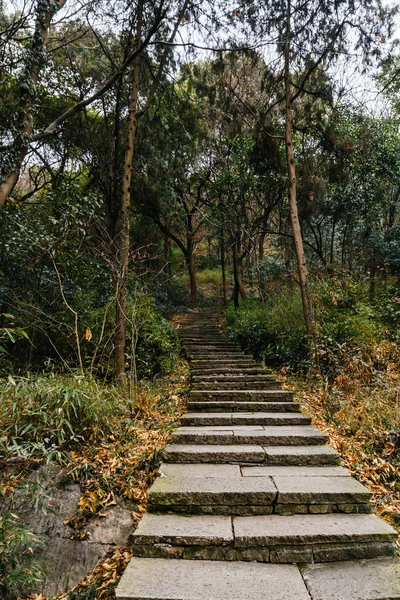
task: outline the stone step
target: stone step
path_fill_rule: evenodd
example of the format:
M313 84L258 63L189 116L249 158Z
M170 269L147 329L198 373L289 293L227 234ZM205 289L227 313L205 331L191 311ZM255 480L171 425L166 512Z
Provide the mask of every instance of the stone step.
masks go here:
M311 418L307 415L299 413L260 412L255 413L250 412L246 413L237 413L233 412L221 413L206 413L188 412L181 417L181 425L197 425L199 426L212 425L290 425L311 424Z
M393 556L396 533L392 527L374 515L355 514L295 515L288 517L276 515L235 517L230 516L157 514L147 513L139 524L131 539L133 556L160 558L174 558L195 560L250 561L280 563L301 563L328 562L351 558L365 559L380 556Z
M261 401L265 402L270 401L291 402L294 395L292 391L284 390L202 390L192 390L189 394L189 401L204 401L208 400L213 401L218 400L237 401Z
M297 426L283 425L271 426L253 425L232 425L224 426L218 425L179 427L171 434L171 444L194 444L198 445L209 444L235 445L242 444L277 446L322 445L328 441L329 436L315 427L306 424Z
M248 412L246 411L256 412L260 411L265 412L300 412L300 404L293 402L244 402L226 401L222 400L220 401L191 402L190 400L187 406L190 411L222 412L226 411L241 412Z
M223 382L219 381L208 381L203 378L196 382L197 377L193 379L191 387L192 390L236 390L244 391L249 390L262 390L273 389L278 390L282 389L281 384L271 379L258 381L251 378L244 379L241 381L233 381L231 382L227 381Z
M173 463L163 462L160 467L159 471L161 477L178 477L207 478L211 477L224 479L224 478L251 477L273 477L277 476L288 477L351 477L350 472L345 468L341 466L275 466L263 465L241 466L237 464L200 463L196 464L190 463Z
M239 374L233 373L223 374L196 376L192 376L192 382L195 383L201 382L201 381L210 383L214 382L219 383L231 383L238 382L236 383L249 382L263 382L268 383L270 382L279 383L275 377L271 374L267 372L263 372L255 375Z
M214 360L225 361L225 362L236 361L248 361L249 364L253 365L257 364L251 359L245 357L247 356L236 350L226 350L222 349L218 351L212 351L207 352L192 350L185 348L185 351L192 361L195 360L206 360L212 364Z
M227 463L244 465L251 464L266 464L270 466L307 466L336 465L340 464L340 456L334 449L327 445L299 446L276 446L246 445L194 445L168 444L164 451L164 459L169 462L176 463L214 463L223 464Z
M246 562L204 561L140 558L132 559L121 579L116 591L116 600L311 600L298 569L295 565L276 565Z
M159 477L150 489L148 500L148 511L153 512L171 512L187 514L240 515L273 515L347 513L370 513L373 508L369 502L372 494L361 484L350 477L286 477L278 475L271 477L257 477L227 476L219 478L197 478L185 476L184 472L180 475Z
M381 559L357 561L349 561L327 564L316 564L302 569L302 574L311 596L315 600L400 600L400 559L381 558Z
M244 375L249 376L261 374L265 374L267 371L260 367L250 365L236 364L224 364L220 365L217 361L213 361L213 363L208 362L207 367L197 366L192 366L191 371L193 376L225 375L233 374L234 375Z

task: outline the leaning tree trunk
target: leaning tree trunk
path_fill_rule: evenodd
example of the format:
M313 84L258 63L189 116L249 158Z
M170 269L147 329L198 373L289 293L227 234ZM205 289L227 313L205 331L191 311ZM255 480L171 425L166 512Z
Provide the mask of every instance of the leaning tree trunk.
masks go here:
M115 349L115 366L114 375L116 380L122 389L126 389L125 350L126 340L127 306L130 238L130 206L134 151L137 123L137 107L140 65L140 53L135 58L133 66L132 79L132 87L129 104L128 128L123 172L122 191L119 220L117 230L117 245L118 249L116 287L115 295L116 299L116 323L114 343ZM140 47L141 40L143 1L138 4L138 14L136 38L136 47Z
M285 47L285 118L286 122L285 133L286 156L287 160L288 186L288 196L290 216L296 254L300 287L302 300L303 310L306 328L314 347L315 339L314 317L310 292L307 266L302 237L297 204L297 194L296 169L293 145L293 130L292 89L290 78L290 48L291 26L291 1L288 0L287 19L287 37Z
M54 16L65 4L67 0L59 0L51 2L45 2L38 0L35 11L36 17L35 28L31 42L27 47L24 59L25 63L20 82L19 115L19 128L13 148L4 162L9 164L8 168L0 173L0 210L4 206L18 180L22 164L28 152L29 146L29 140L33 130L34 108L39 75L46 62L46 46L48 41L50 24Z

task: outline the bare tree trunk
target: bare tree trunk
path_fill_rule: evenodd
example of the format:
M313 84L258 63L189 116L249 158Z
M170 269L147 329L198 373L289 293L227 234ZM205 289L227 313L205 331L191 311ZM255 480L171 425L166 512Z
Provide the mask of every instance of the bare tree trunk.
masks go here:
M128 127L123 174L121 202L118 226L117 230L118 262L116 284L116 327L114 344L115 350L115 368L114 375L116 380L122 389L126 389L125 353L126 337L126 317L128 286L130 235L130 212L131 190L135 141L137 125L137 106L141 55L138 53L133 64L132 81L132 87L129 105ZM141 0L138 5L137 29L136 34L136 48L140 47L141 40L143 9L143 0Z
M45 63L46 47L48 40L50 23L55 14L65 5L66 0L57 0L57 2L37 2L35 11L36 15L35 29L32 40L26 51L24 69L21 77L20 86L19 115L20 126L12 156L9 157L12 165L8 171L0 174L2 181L0 185L0 209L3 208L19 177L21 166L28 152L28 142L33 130L34 106L39 75Z
M197 293L197 280L195 268L194 263L194 256L193 239L188 235L187 242L187 252L185 255L185 259L188 272L190 280L190 292L192 305L194 308L197 307L198 302Z
M165 273L164 280L164 290L165 302L168 298L169 289L169 285L171 276L171 241L167 234L164 234L164 275Z
M291 94L292 96L292 89L290 78L290 47L291 25L291 0L287 0L287 28L286 32L287 36L285 47L285 115L286 119L285 138L288 179L288 199L292 230L294 239L303 309L304 318L307 331L313 342L315 334L314 323L314 318L310 292L306 260L303 243L298 213L297 198L296 167L293 146L293 116Z
M226 268L225 262L226 264L225 251L225 243L223 230L221 230L220 235L220 257L222 276L222 287L223 303L225 307L227 303L226 277Z

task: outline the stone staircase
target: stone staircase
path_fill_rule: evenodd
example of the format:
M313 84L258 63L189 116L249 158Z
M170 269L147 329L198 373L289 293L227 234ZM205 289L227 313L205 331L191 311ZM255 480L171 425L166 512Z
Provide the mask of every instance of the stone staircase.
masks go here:
M387 523L374 515L370 492L340 465L340 457L327 443L327 436L312 425L309 417L302 413L291 392L283 390L268 371L240 352L218 329L216 313L205 312L188 315L180 331L192 368L192 385L188 409L165 451L159 477L150 490L148 510L132 537L133 558L117 589L116 599L143 600L358 600L400 599L400 567L394 556L396 533ZM370 579L370 591L364 591L366 578L366 568ZM325 586L321 571L328 578ZM334 576L342 569L339 580Z

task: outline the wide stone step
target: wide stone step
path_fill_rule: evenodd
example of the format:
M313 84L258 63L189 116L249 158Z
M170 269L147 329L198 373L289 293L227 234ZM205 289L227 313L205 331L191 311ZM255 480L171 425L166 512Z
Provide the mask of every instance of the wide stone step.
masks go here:
M316 564L302 569L303 577L310 593L310 597L314 600L400 600L400 559L381 558L383 559L350 561L327 564Z
M179 427L172 433L171 440L172 444L221 444L226 445L231 444L235 445L242 444L277 446L287 446L312 445L325 444L329 439L328 435L316 428L310 425L291 426L283 425L278 426L248 425L215 426L209 425L204 427L200 426Z
M238 412L248 412L246 411L256 412L260 411L267 412L300 412L300 404L293 402L245 402L223 401L207 401L193 402L189 401L188 405L188 410L192 411L219 412L229 411Z
M262 402L270 401L291 402L293 398L293 392L286 390L204 390L192 390L189 395L190 401L220 400L243 401L264 401Z
M236 382L238 383L247 382L245 383L254 382L261 382L268 383L270 382L279 383L273 375L265 371L259 374L255 375L237 374L233 373L212 375L194 376L192 378L193 383L205 382L210 383L214 382L217 383L232 383Z
M167 512L172 510L176 513L197 514L263 515L274 514L284 515L299 514L354 513L367 513L373 511L370 503L371 493L361 484L350 477L286 477L278 475L271 477L257 477L227 476L219 478L206 478L186 476L182 475L160 477L150 489L148 501L148 510L152 512Z
M263 447L259 445L195 445L168 444L164 451L164 459L169 462L178 463L216 463L223 464L227 463L244 465L249 464L264 464L281 466L336 465L340 463L340 456L334 449L327 445L321 446L317 445L311 446L269 446Z
M307 415L299 413L258 412L253 414L252 412L242 413L229 412L223 413L206 413L188 412L181 417L181 425L195 425L199 426L214 425L298 425L311 423L311 418Z
M170 559L133 558L122 576L116 592L116 600L311 600L297 566L292 565L276 565L246 562L198 561Z
M266 370L261 367L238 363L236 364L226 364L224 363L220 364L215 360L211 363L209 360L207 366L203 367L201 366L197 367L197 366L192 367L192 375L195 376L222 375L234 374L235 375L244 375L248 376L261 374L265 374Z
M240 381L208 381L203 378L195 377L191 387L192 390L238 390L242 391L253 390L263 390L272 389L279 390L283 388L280 383L270 379L268 380L255 380L251 378L244 378Z
M225 478L250 477L274 477L278 476L285 477L351 477L350 472L345 468L341 466L277 466L263 465L241 466L238 464L225 464L207 463L203 464L179 463L173 463L163 462L160 467L160 477L178 477L207 478L211 477L225 479Z
M306 563L335 561L347 558L373 558L384 555L393 557L396 532L386 522L373 515L348 515L344 514L310 515L296 515L285 517L277 515L240 517L205 515L190 515L158 514L146 513L131 539L133 556L205 560L250 561L280 563Z

